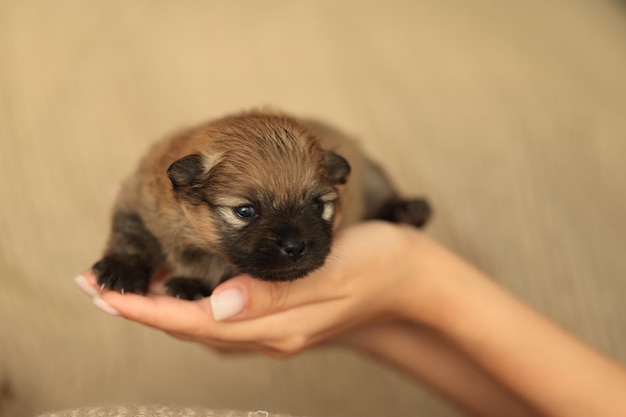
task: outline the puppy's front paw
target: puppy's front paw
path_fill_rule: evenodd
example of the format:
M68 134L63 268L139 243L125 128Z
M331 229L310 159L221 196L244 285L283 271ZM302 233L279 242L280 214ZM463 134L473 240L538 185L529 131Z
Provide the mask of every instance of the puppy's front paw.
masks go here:
M107 255L93 265L92 269L97 278L98 285L102 288L117 291L122 293L129 292L143 294L147 294L150 277L150 267L145 266L140 260L133 256L117 255Z
M168 294L169 294L177 298L188 300L198 300L210 296L212 292L212 290L203 280L195 278L174 277L167 281L166 286Z

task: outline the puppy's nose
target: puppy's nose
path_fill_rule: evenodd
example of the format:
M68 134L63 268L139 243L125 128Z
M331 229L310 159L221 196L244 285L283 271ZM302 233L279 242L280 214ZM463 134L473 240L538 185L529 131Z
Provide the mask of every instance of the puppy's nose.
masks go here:
M286 256L293 261L300 259L304 254L306 250L306 246L305 242L295 238L287 238L278 241L277 243L282 254Z

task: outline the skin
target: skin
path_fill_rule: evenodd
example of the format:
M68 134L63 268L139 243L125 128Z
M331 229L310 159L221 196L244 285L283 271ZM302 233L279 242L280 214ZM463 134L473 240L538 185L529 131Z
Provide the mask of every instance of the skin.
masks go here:
M338 236L325 266L304 279L288 283L271 283L238 276L220 285L211 297L216 300L220 294L240 294L242 311L227 319L216 321L213 317L211 299L190 302L159 295L142 296L98 291L92 273L83 274L83 286L101 308L130 320L162 330L176 337L204 344L223 351L254 351L276 356L290 356L320 343L341 343L390 363L430 386L473 415L486 416L625 416L626 370L619 364L594 350L524 304L495 283L491 278L414 228L380 222L367 222L344 230Z

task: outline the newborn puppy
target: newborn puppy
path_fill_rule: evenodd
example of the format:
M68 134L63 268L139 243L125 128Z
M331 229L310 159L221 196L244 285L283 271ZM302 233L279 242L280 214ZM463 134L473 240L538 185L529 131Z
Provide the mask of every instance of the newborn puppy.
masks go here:
M324 125L270 112L251 112L223 118L181 133L156 144L142 160L136 173L123 184L115 205L111 234L104 256L92 267L101 287L122 292L147 293L150 279L157 270L168 269L173 276L166 285L170 295L186 299L196 299L208 296L217 284L239 273L270 281L288 281L303 277L323 265L331 247L333 230L342 225L369 218L379 218L422 226L430 214L429 205L423 199L407 200L399 199L381 170L365 160L348 138ZM348 176L356 177L347 186Z

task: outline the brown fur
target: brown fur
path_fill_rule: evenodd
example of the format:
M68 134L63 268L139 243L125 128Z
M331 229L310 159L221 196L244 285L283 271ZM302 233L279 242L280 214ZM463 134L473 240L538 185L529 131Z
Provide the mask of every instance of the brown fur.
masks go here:
M158 268L168 267L175 277L169 291L185 299L208 295L216 284L241 270L267 280L288 280L300 277L322 265L329 250L333 229L391 210L390 220L394 220L396 208L406 215L406 205L417 203L419 213L407 221L421 226L428 215L428 207L423 200L406 201L398 199L388 181L376 167L365 160L352 141L328 126L271 112L250 112L221 119L184 131L156 144L143 159L136 173L124 183L116 203L112 234L104 258L93 266L101 285L121 291L147 292L149 278ZM238 207L252 207L258 216L251 220L236 214Z

